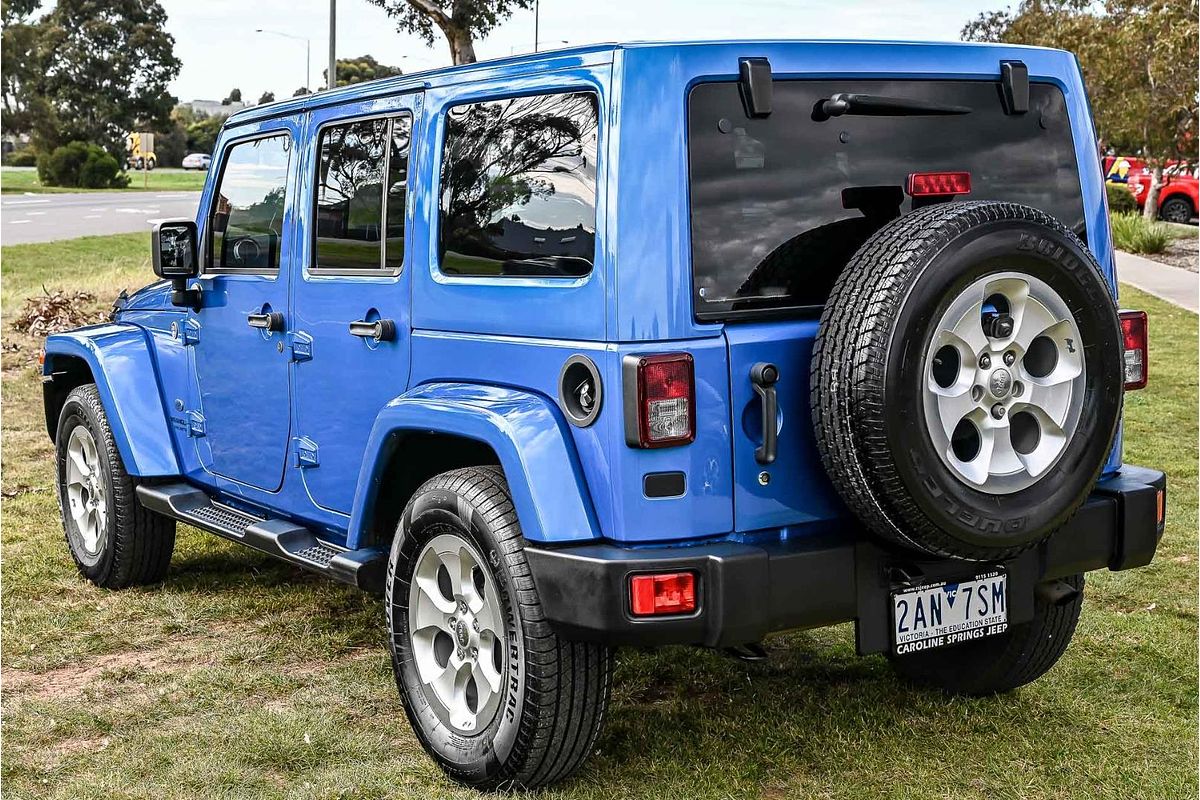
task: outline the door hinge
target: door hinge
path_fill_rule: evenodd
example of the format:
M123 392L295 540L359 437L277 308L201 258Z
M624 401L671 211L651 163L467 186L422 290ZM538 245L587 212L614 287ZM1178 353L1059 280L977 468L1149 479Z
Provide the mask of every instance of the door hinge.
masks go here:
M172 322L171 327L171 333L173 338L180 339L183 346L192 346L198 343L200 338L200 326L198 321L193 319L186 319L182 323Z
M312 359L312 348L313 340L311 336L302 331L295 331L289 333L291 360L295 362L300 362L307 361Z
M204 437L206 433L204 416L198 412L194 411L188 411L187 415L188 435L195 438Z
M316 443L306 437L295 437L294 440L296 455L296 466L300 468L315 467L319 465L318 448Z

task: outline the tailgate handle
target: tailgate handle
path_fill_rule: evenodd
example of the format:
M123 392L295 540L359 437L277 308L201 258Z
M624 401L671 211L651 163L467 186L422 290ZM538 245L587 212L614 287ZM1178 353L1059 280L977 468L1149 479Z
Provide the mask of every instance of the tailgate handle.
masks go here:
M751 382L755 393L760 397L763 423L762 444L755 450L755 458L757 462L764 465L773 463L777 454L778 415L777 394L775 386L779 378L779 369L773 364L761 362L753 366L750 373Z

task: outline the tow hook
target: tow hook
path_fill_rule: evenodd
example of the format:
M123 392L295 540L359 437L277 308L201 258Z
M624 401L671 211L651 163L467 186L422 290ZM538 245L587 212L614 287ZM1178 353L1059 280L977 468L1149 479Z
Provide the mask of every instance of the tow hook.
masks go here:
M770 655L760 643L748 643L740 645L723 648L722 652L726 655L737 660L749 663L760 662L766 661Z
M1080 593L1078 589L1061 580L1051 580L1037 585L1035 591L1036 599L1043 603L1054 606L1063 606L1073 601Z

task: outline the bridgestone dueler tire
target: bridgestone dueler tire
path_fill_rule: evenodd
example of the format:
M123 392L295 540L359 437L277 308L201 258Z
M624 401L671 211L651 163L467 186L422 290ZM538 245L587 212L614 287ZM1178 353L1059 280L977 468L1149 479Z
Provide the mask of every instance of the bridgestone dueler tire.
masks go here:
M391 551L385 593L394 673L407 716L423 746L453 780L480 790L534 789L562 780L576 771L593 748L602 726L611 690L612 652L606 645L566 640L557 636L546 622L524 552L524 542L504 476L498 467L461 468L435 477L420 487L404 511ZM421 547L438 534L454 533L472 543L488 562L500 591L508 645L503 704L491 723L474 735L459 734L441 723L425 695L416 669L409 632L409 587Z
M136 497L135 490L139 481L127 473L115 442L95 384L86 384L73 389L67 396L60 414L56 435L56 483L66 542L77 567L82 575L98 586L113 589L160 582L167 572L175 543L176 524L174 520L154 513L144 508ZM109 514L103 545L94 558L81 549L76 525L68 511L65 483L67 445L72 429L84 425L95 441Z
M1080 574L1063 580L1078 593L1058 606L1038 596L1035 601L1035 618L1030 622L1014 626L1004 634L942 649L891 657L892 665L900 675L919 684L933 686L953 694L980 696L1007 692L1033 681L1045 674L1063 655L1072 638L1080 616L1083 600L1084 576Z
M837 280L823 312L811 364L811 407L817 445L827 472L843 500L871 531L888 541L941 556L980 561L1007 559L1040 542L1068 521L1090 493L1104 465L1116 431L1123 395L1122 341L1115 305L1096 260L1076 236L1048 215L1023 205L994 202L956 202L925 207L886 224L859 249ZM1083 341L1086 381L1078 426L1057 462L1028 487L1008 494L985 493L963 481L944 464L928 432L922 405L925 352L938 320L953 300L975 280L996 272L1021 272L1043 280L1062 298L1073 315Z

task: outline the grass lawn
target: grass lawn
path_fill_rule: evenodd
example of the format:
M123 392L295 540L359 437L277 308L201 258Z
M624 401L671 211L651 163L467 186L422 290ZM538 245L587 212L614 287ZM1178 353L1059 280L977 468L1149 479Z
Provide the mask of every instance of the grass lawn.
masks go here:
M850 626L773 637L769 663L748 666L696 648L620 652L610 716L596 753L575 781L543 795L550 798L676 797L681 798L1185 798L1197 793L1197 316L1127 288L1121 304L1151 312L1151 386L1126 400L1126 459L1167 469L1172 484L1167 532L1155 563L1144 570L1089 575L1084 614L1075 641L1061 663L1039 682L1006 696L976 700L951 699L899 683L882 657L856 658ZM396 693L386 652L381 600L313 576L212 536L181 527L171 571L164 585L113 593L80 580L67 553L52 490L52 449L43 429L40 387L31 360L38 344L4 324L3 331L3 729L2 776L7 796L18 798L303 797L308 798L475 797L447 782L411 735ZM24 296L47 289L87 289L104 305L121 288L149 280L147 235L134 235L2 248L3 315L10 320Z
M172 168L159 168L148 173L145 177L145 186L142 172L130 171L131 184L125 189L82 189L70 187L43 186L39 183L36 170L29 168L0 167L0 193L8 194L19 193L60 193L114 191L156 191L189 190L200 191L204 185L206 173L202 171L188 171Z

